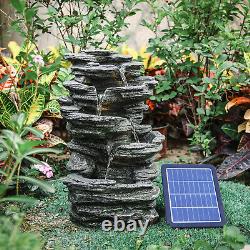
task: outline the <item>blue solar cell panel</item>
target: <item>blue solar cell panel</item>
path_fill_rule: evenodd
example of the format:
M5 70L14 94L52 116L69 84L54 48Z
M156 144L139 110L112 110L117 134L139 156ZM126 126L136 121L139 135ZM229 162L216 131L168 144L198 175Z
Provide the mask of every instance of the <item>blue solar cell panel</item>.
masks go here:
M225 225L225 218L221 199L219 189L218 181L216 177L216 172L214 167L210 165L170 165L162 165L162 174L164 191L164 195L166 206L166 219L169 224L175 227L217 227Z

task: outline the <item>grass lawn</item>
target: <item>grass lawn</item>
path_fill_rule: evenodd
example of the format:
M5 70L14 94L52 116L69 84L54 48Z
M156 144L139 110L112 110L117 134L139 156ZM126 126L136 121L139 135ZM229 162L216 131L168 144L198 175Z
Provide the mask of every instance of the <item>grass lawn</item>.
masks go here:
M183 242L185 249L198 239L208 240L214 246L222 236L222 229L189 229L181 230L171 228L164 222L163 201L162 192L158 199L157 204L157 208L161 216L160 222L149 227L149 228L144 236L139 236L139 232L125 233L127 232L104 232L100 229L90 229L77 226L69 221L68 210L67 189L59 179L52 182L57 191L53 196L45 198L35 207L27 209L27 213L24 224L24 230L40 232L45 242L46 249L52 249L59 248L88 250L109 249L121 250L130 249L143 249L150 244L157 244L162 243L168 245L178 242ZM230 182L222 182L220 186L226 214L228 225L235 225L239 227L247 238L248 243L250 243L250 188L241 184ZM157 184L161 186L159 179Z

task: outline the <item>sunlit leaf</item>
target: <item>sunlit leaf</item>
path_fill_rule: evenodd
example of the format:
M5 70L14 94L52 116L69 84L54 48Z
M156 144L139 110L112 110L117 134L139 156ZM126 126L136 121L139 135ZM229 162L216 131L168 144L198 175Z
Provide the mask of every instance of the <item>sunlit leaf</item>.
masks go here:
M29 110L26 125L31 125L38 120L41 116L44 110L45 101L45 97L43 95L39 94L38 96L33 102Z

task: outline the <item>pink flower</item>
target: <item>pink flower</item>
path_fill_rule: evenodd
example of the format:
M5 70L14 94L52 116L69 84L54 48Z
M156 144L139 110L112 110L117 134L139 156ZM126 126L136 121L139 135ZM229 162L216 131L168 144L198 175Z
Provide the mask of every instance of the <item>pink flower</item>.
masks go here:
M53 172L52 171L48 171L46 174L46 177L49 178L53 177Z
M47 178L49 178L53 177L53 174L51 166L50 166L45 162L41 162L41 163L33 165L33 168L36 169L45 175L46 175Z

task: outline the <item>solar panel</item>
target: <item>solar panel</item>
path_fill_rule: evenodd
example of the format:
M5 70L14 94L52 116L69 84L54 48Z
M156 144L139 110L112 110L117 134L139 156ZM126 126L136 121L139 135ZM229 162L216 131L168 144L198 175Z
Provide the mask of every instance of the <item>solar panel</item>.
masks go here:
M210 165L190 165L182 164L178 165L170 164L162 165L162 174L164 197L165 201L166 219L167 223L174 227L184 227L188 228L195 227L222 227L225 223L224 211L220 193L218 181L216 175L216 169Z

